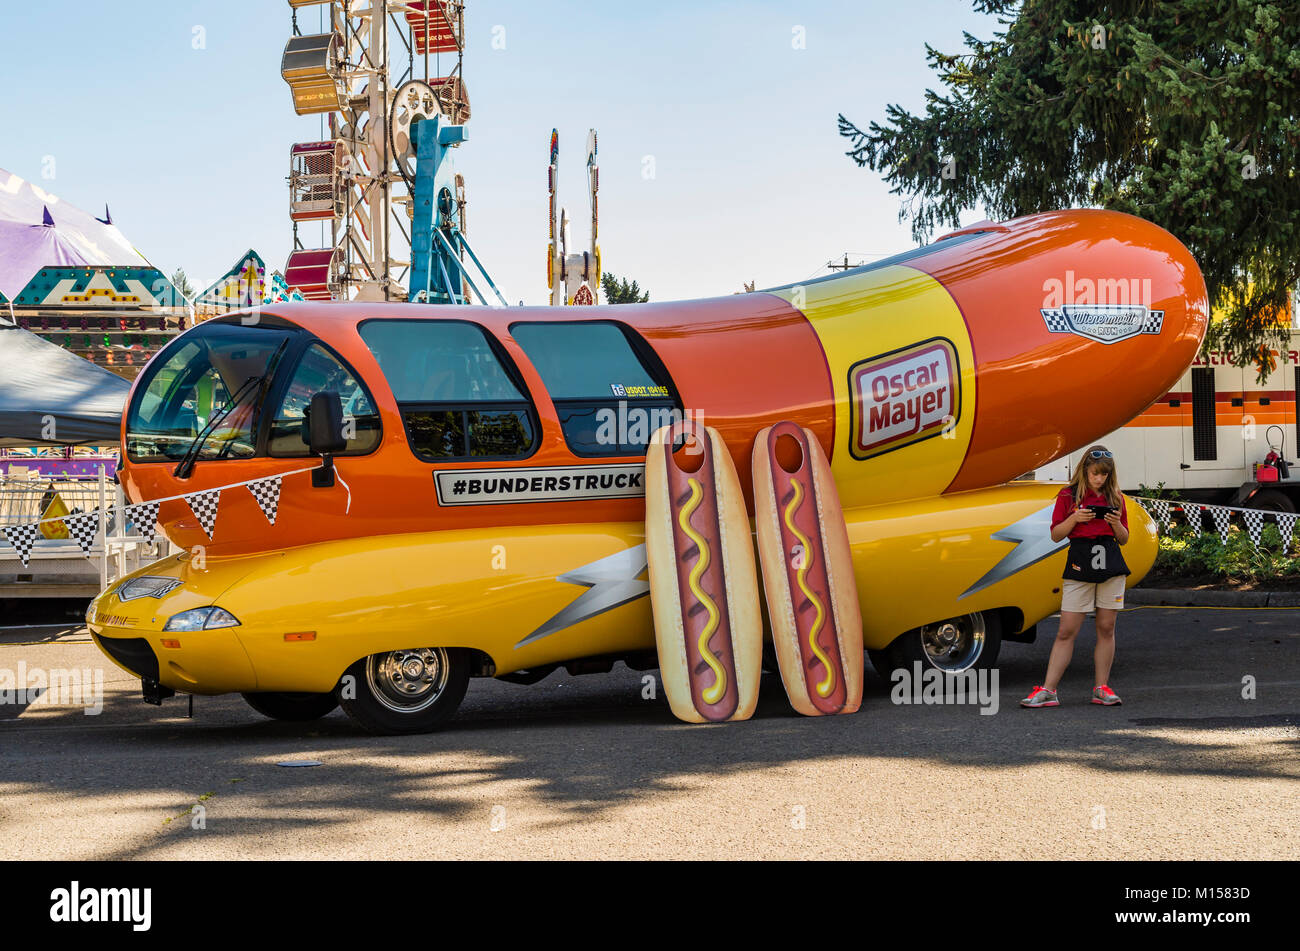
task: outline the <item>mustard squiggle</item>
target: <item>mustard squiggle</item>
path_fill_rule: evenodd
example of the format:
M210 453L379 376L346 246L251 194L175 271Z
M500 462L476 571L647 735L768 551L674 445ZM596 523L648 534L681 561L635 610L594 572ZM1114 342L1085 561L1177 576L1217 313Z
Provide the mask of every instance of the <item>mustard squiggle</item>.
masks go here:
M793 514L799 507L804 497L801 483L796 479L791 479L795 495L787 505L784 514L785 523L798 540L803 549L804 555L801 566L796 569L796 579L799 587L815 608L816 616L808 637L809 646L812 652L822 664L826 673L825 678L815 686L818 694L822 698L828 697L836 687L836 673L828 655L823 652L816 639L824 621L825 615L824 609L818 597L806 584L806 575L808 570L810 554L812 550L810 541L802 534L793 521Z
M710 564L710 552L707 539L698 533L690 523L689 518L700 505L703 493L700 485L696 479L690 478L688 482L692 495L678 514L678 522L681 529L697 546L699 557L688 578L688 584L692 593L708 611L709 619L697 642L698 649L702 657L715 674L715 682L701 692L702 699L709 704L715 704L723 698L727 689L727 677L725 669L708 647L708 640L719 626L720 613L715 603L699 585L700 579Z

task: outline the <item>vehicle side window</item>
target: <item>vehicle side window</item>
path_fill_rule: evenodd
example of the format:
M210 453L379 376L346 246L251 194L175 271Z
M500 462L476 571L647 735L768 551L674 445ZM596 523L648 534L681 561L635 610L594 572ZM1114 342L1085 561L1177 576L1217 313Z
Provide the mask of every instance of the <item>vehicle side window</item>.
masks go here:
M538 441L534 410L505 355L496 349L481 326L458 320L376 320L363 321L358 331L386 377L398 403L412 450L424 461L446 461L493 458L518 458L531 454Z
M610 321L515 323L510 332L534 365L552 397L567 444L579 456L643 455L652 433L681 417L666 374L645 346L620 325ZM644 356L638 353L634 341L645 349Z
M268 449L271 456L310 456L305 423L307 410L314 395L323 392L338 392L342 406L347 447L343 454L364 454L372 451L379 445L381 432L380 418L369 395L352 373L332 354L321 345L314 343L304 351L272 420Z

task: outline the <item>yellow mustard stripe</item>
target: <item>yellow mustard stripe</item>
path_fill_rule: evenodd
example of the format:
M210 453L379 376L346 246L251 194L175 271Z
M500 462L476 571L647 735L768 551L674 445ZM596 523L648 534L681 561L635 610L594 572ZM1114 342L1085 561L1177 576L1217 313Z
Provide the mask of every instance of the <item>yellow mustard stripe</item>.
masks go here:
M835 688L836 674L829 656L825 654L817 642L816 638L821 629L825 616L824 608L818 597L806 584L806 577L812 550L810 541L802 534L793 521L793 514L800 506L805 496L800 482L796 479L791 479L795 494L786 507L784 514L785 523L804 550L800 565L796 571L796 580L801 590L815 608L816 616L808 637L809 646L812 652L823 665L827 676L816 685L817 694L823 698L828 697Z
M717 704L725 694L727 687L726 670L708 647L708 641L719 625L720 613L715 603L698 583L710 564L710 551L707 540L694 529L688 520L701 503L703 492L697 480L691 477L688 481L692 494L690 498L678 514L678 522L681 529L697 545L700 555L688 578L688 584L692 593L706 609L710 618L698 639L697 646L702 657L715 674L715 682L701 692L702 699L709 704Z

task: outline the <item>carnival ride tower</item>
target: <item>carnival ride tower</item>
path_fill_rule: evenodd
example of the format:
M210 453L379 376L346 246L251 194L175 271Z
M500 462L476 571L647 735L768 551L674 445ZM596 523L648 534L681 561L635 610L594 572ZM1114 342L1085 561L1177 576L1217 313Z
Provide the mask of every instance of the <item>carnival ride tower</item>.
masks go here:
M568 212L558 205L558 161L559 143L558 130L552 129L550 146L550 164L548 170L549 204L548 284L551 305L593 305L599 302L601 269L600 252L598 242L598 192L597 135L594 129L589 130L587 142L587 171L591 221L590 250L572 254L568 253Z
M439 117L448 125L464 125L471 113L463 77L464 3L459 0L332 0L290 0L294 34L285 46L281 67L298 115L323 114L327 116L327 137L317 142L296 143L290 150L290 217L294 223L294 244L284 276L309 299L406 300L412 260L412 224L416 187L416 128L423 120ZM298 225L312 220L329 223L325 247L305 246ZM303 33L298 24L299 8L322 7L322 33ZM463 180L458 180L454 196L456 218L462 231L465 223Z

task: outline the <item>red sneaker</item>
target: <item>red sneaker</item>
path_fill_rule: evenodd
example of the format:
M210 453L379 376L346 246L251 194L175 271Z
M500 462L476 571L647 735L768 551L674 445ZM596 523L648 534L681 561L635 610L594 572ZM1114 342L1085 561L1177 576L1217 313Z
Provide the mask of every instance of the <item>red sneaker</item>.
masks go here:
M1042 686L1035 686L1027 698L1020 700L1021 707L1032 708L1054 706L1058 706L1059 702L1056 691L1049 690Z
M1109 705L1118 705L1122 703L1121 699L1106 685L1102 685L1094 688L1091 700L1092 704Z

